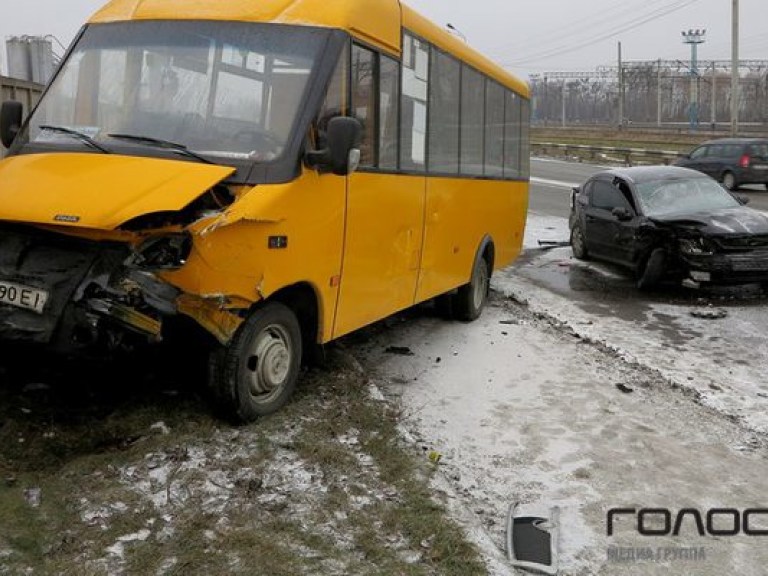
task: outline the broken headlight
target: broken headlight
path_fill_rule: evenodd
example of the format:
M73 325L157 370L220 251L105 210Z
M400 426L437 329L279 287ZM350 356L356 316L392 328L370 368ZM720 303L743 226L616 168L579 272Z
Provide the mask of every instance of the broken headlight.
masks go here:
M697 238L681 239L679 241L679 246L682 253L687 255L702 256L708 256L714 254L715 250L714 243L707 239L702 237Z
M176 269L181 267L185 264L191 250L192 242L187 233L158 236L150 238L138 246L127 265L149 270L166 269Z

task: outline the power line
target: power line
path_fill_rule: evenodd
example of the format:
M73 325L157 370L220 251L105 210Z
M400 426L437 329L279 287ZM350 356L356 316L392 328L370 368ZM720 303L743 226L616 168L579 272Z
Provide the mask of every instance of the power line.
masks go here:
M546 37L557 37L561 42L570 38L584 35L585 31L581 25L590 25L586 32L591 33L595 28L614 27L614 23L623 21L627 14L634 14L655 4L668 2L670 0L641 0L632 5L624 3L615 4L611 7L603 10L598 14L590 14L576 20L571 21L567 24L543 31L539 36ZM515 48L530 46L530 40L525 37L517 41L504 45L503 51L516 51ZM618 12L619 18L615 17Z
M673 5L656 11L651 14L630 21L616 29L591 39L578 43L558 46L532 55L528 57L514 60L501 65L505 66L517 66L521 64L543 60L581 49L614 37L653 21L700 1L701 0L680 0Z

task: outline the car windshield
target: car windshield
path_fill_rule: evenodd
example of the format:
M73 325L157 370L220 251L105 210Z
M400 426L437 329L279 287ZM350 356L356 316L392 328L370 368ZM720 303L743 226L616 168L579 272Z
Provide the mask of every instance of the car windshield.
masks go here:
M309 81L328 32L314 28L234 22L190 21L140 21L88 26L32 116L22 140L47 147L86 145L88 139L110 148L143 146L178 153L188 150L225 161L234 160L270 162L281 155L295 126Z
M690 178L666 179L643 182L636 185L637 196L644 214L650 217L659 217L736 207L740 206L737 200L712 178L692 177Z

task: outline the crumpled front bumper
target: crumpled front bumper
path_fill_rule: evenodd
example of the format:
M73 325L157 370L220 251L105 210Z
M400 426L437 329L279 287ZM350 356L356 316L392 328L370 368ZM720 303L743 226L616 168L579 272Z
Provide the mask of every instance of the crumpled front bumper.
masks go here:
M755 282L768 282L768 247L749 251L722 253L704 256L680 255L681 259L691 278L697 281L706 281L719 284L737 284Z
M67 351L91 345L102 339L106 344L121 332L137 334L144 338L159 339L161 327L160 298L166 298L165 309L170 312L178 291L157 281L142 279L141 272L124 267L131 254L130 246L122 243L85 240L27 227L3 225L0 229L0 280L47 292L48 296L42 313L0 302L0 339L26 344L39 344L55 350ZM144 290L153 288L153 284L158 285L152 295L157 301L154 307L146 303L152 299L144 296Z

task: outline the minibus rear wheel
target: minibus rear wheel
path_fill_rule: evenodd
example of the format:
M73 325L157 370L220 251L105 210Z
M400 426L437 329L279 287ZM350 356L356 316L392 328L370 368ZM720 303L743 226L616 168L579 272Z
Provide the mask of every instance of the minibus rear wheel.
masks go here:
M491 265L488 260L487 252L481 257L476 259L471 278L469 283L459 288L457 292L453 297L452 305L454 317L458 320L463 321L473 321L479 317L487 301L490 287Z
M209 380L214 393L223 409L238 422L249 422L276 411L286 404L295 389L298 378L302 353L302 341L300 325L296 316L290 308L278 302L268 302L252 312L237 332L231 342L213 353L210 364Z

